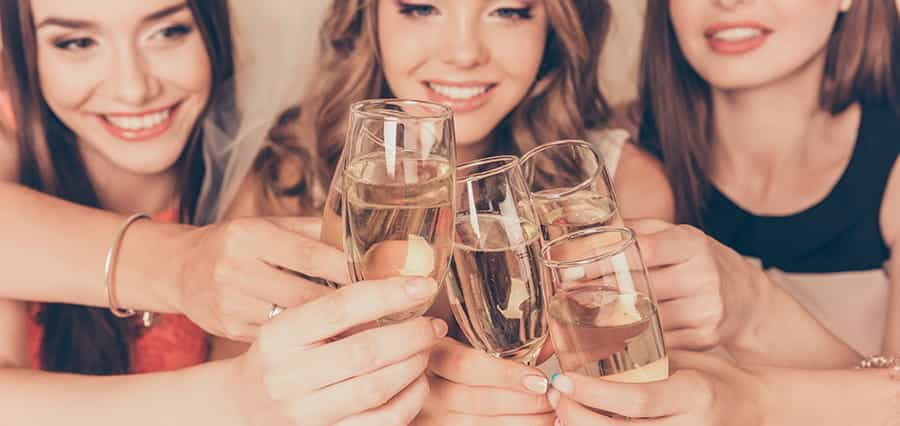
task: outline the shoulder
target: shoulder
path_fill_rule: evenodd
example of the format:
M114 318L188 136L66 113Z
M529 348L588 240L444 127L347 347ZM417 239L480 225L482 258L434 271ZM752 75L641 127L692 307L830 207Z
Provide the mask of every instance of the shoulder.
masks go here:
M19 167L18 148L15 142L15 139L12 134L4 129L0 129L0 181L18 181Z
M674 195L661 163L654 157L639 148L632 143L624 143L614 179L614 186L621 205L622 214L626 219L647 218L655 218L672 222L675 216L674 205Z

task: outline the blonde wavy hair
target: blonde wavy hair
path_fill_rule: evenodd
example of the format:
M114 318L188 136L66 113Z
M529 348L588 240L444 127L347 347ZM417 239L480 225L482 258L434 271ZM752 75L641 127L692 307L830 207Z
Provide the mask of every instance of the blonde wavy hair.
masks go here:
M363 99L393 97L385 78L378 50L376 0L340 0L332 3L320 32L320 56L308 95L301 105L285 112L270 135L273 142L257 159L255 167L265 184L263 194L267 201L287 196L299 200L301 212L319 210L343 146L350 104ZM490 133L494 144L490 153L520 154L541 143L567 138L585 138L589 130L604 125L612 115L598 83L598 64L600 53L608 32L611 10L606 0L552 0L545 3L550 28L544 55L535 83L525 97Z

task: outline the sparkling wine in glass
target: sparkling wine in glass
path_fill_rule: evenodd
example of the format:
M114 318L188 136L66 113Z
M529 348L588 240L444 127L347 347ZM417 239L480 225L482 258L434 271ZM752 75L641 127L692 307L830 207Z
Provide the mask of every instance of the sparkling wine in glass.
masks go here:
M452 113L448 107L430 102L393 99L361 101L351 107L351 124L343 158L345 162L341 181L343 210L344 242L353 282L400 276L430 277L442 284L448 272L452 248L453 219L455 187L455 140ZM385 318L382 322L397 322L422 315L431 306L432 300L412 311Z
M614 381L636 383L662 380L668 377L669 368L657 306L652 294L648 277L633 230L619 227L597 227L571 233L546 244L542 250L543 261L548 270L553 294L548 308L551 339L563 371Z
M562 140L537 146L526 153L521 160L522 171L530 190L539 219L544 240L549 241L579 230L598 226L623 225L618 209L616 199L603 158L594 145L589 142L578 140Z
M543 277L540 261L540 229L516 158L511 156L498 156L467 163L458 168L456 217L454 223L454 244L453 261L448 279L448 293L451 309L462 331L472 346L499 358L515 360L529 365L533 365L546 339L547 329L545 310L547 299L542 283Z

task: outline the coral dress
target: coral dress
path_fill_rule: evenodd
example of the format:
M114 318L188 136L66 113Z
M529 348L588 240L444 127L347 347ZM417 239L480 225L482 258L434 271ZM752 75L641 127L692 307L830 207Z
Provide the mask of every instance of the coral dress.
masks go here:
M209 353L209 342L206 333L183 315L171 314L157 314L154 318L154 324L149 328L142 328L140 334L131 344L132 360L132 373L143 373L175 370L200 364L207 360ZM36 321L43 304L34 303L29 306L30 320L28 324L29 353L32 368L41 370L40 349L44 331L43 326ZM172 210L157 214L153 219L163 222L177 223L177 212ZM141 323L140 314L132 319L137 323Z

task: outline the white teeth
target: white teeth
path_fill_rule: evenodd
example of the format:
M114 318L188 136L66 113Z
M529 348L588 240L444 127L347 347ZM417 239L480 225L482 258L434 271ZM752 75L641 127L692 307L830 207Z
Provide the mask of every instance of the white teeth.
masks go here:
M739 41L753 38L762 35L762 30L757 28L739 27L737 28L732 28L717 32L713 36L713 38L726 41Z
M161 112L134 117L120 117L109 115L104 116L109 123L121 129L131 131L136 131L149 129L157 126L164 122L169 118L170 110L166 110Z
M472 87L466 87L446 86L433 83L428 83L429 87L436 92L441 95L452 99L465 100L473 98L482 95L489 89L488 85Z

